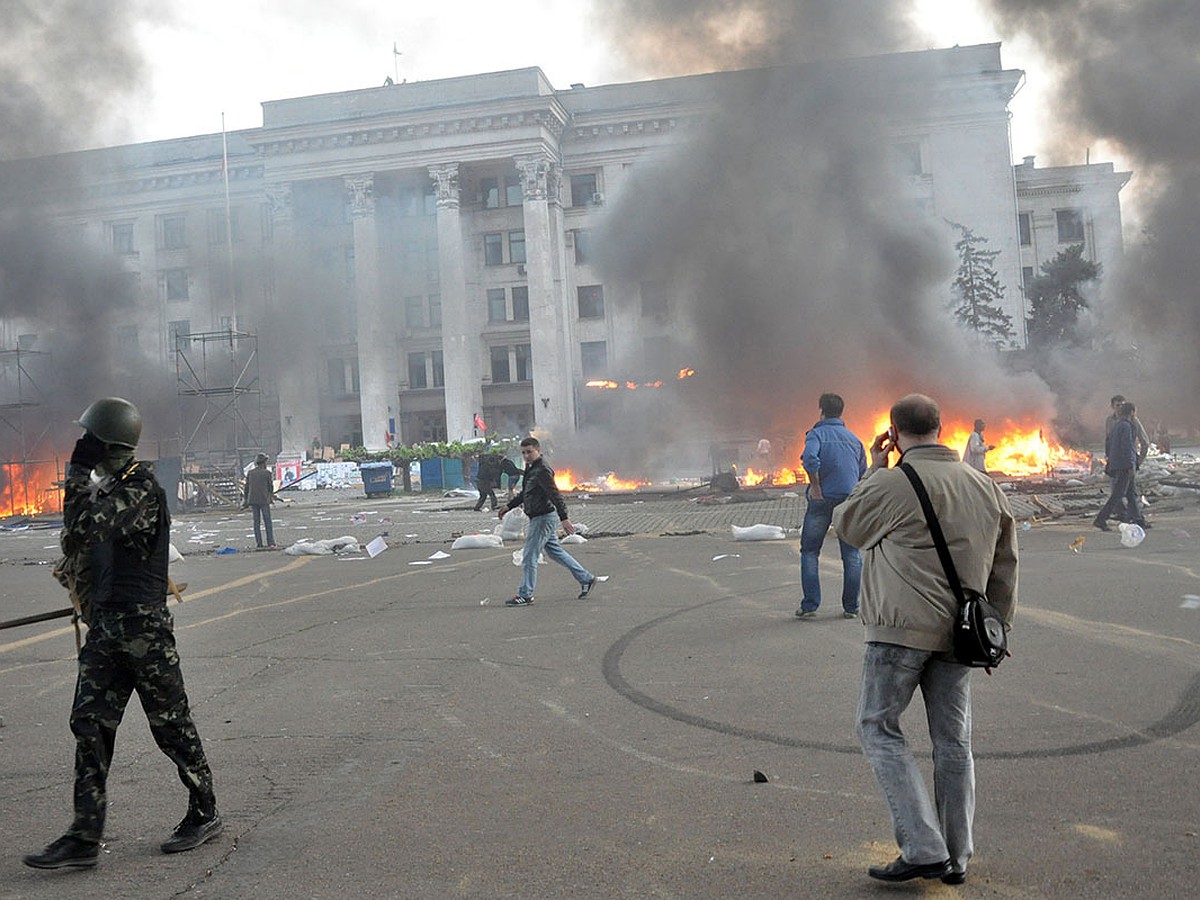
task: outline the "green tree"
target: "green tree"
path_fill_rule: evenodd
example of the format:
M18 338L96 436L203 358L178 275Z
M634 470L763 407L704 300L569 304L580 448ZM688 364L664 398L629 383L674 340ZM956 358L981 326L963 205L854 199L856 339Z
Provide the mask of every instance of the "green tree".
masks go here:
M1002 303L1005 289L995 268L995 262L1000 250L986 250L987 238L977 235L967 227L952 223L963 234L954 246L959 259L959 268L953 283L955 318L960 325L999 347L1010 344L1014 335L1011 316L1003 311Z
M1073 344L1078 342L1076 328L1080 311L1088 307L1088 302L1082 291L1082 285L1099 280L1102 265L1083 258L1084 245L1077 244L1064 249L1053 259L1041 264L1042 274L1032 279L1026 286L1026 295L1029 302L1028 333L1031 346L1044 347L1056 344Z

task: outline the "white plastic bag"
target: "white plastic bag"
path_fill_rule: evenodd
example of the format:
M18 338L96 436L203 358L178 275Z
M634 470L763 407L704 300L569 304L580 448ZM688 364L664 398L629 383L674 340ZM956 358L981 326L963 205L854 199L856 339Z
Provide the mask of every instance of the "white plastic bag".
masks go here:
M513 565L519 567L523 565L523 549L513 551L512 557ZM539 556L537 563L538 565L542 565L548 562L543 551Z
M1121 545L1131 548L1136 547L1145 539L1145 531L1141 526L1131 523L1121 523L1119 526Z
M748 527L731 526L734 541L749 541L780 540L786 537L785 531L781 526L763 524L759 523Z
M582 534L576 533L575 534L567 535L560 539L560 544L582 544L587 542L587 540Z
M451 546L451 550L493 548L503 546L503 540L499 534L465 534L455 539Z
M517 507L509 511L495 528L494 533L498 535L504 540L524 539L528 519L521 508Z

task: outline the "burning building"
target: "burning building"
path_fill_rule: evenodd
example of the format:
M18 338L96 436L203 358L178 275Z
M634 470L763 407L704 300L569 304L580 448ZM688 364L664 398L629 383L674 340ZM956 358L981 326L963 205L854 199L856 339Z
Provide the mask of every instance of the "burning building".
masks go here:
M257 435L242 412L230 416L217 446L231 452L248 443L296 455L321 445L368 446L469 437L480 414L494 433L606 431L625 420L707 430L777 428L781 417L804 423L819 391L836 385L855 403L855 388L872 382L871 404L895 399L862 358L886 355L925 360L964 339L929 325L953 276L953 224L972 228L994 249L1003 307L1017 327L1010 346L1023 344L1022 268L1030 266L1026 227L1041 247L1076 241L1101 263L1120 251L1119 193L1124 176L1092 178L1087 194L1070 187L1104 168L1039 169L1036 187L1011 159L1007 106L1024 73L1003 67L998 44L558 90L535 68L264 102L262 128L70 154L75 178L39 188L38 207L60 232L108 259L121 300L99 305L88 322L116 358L158 371L170 403L203 403L199 415L176 415L184 455L192 433L246 393L265 411ZM62 308L4 305L0 349L44 333L38 346L67 356ZM950 350L936 368L942 384L961 386L961 354ZM0 164L0 190L25 194L29 186L13 161ZM858 336L866 346L840 358L855 375L832 372L831 346ZM821 360L832 385L791 370L789 348L796 357ZM885 202L902 213L903 228L874 229L868 216ZM846 97L879 99L859 121L846 115ZM210 349L222 374L200 377L195 370ZM696 155L707 140L737 154ZM1046 232L1050 217L1082 228Z

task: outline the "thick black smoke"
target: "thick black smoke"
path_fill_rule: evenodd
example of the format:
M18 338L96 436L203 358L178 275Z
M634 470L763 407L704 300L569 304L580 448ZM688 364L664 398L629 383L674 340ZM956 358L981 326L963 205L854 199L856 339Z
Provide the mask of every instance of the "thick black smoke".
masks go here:
M770 69L729 74L716 116L656 166L638 164L632 188L620 190L598 249L606 280L662 281L691 329L684 360L708 388L673 424L706 420L717 434L759 438L758 430L788 440L798 456L799 437L817 416L818 394L835 390L847 399L847 419L864 433L898 396L917 389L938 397L953 420L1049 418L1055 412L1048 391L1036 378L1009 376L995 357L957 331L947 307L955 267L953 231L921 213L906 199L889 148L888 124L927 116L940 70L937 56L836 62L857 55L916 48L907 23L908 3L629 3L613 18L657 75L706 68L774 66ZM722 39L728 22L744 22L742 43Z
M1009 34L1023 33L1035 40L1045 57L1056 62L1058 74L1055 104L1061 125L1054 146L1070 149L1074 158L1087 140L1105 139L1118 145L1132 159L1143 234L1129 244L1121 271L1110 273L1105 312L1107 322L1123 338L1092 364L1101 372L1126 358L1130 383L1115 386L1138 401L1140 415L1192 430L1200 421L1200 257L1195 248L1200 222L1200 5L1164 0L986 0Z

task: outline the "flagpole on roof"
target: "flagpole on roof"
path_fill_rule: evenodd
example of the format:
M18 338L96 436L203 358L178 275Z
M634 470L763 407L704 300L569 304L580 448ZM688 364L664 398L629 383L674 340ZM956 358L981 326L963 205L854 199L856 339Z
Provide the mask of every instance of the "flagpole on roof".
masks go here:
M223 155L222 168L224 184L225 215L228 280L232 304L231 327L231 345L232 343L232 333L238 331L237 306L237 288L234 269L234 260L229 173L228 146L225 124L225 113L221 113Z

